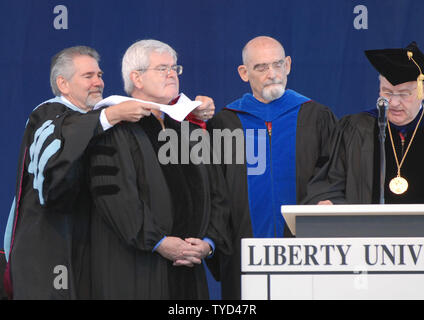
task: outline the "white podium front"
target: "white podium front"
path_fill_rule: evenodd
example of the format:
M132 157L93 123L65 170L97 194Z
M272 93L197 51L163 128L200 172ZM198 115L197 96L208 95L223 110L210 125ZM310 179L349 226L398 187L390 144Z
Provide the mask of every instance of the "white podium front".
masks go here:
M281 211L291 231L298 238L274 239L242 239L242 299L424 299L424 204L411 204L409 205L378 205L282 206Z
M298 237L406 237L424 237L424 204L389 204L387 205L287 205L281 206L281 212L291 232Z
M283 239L242 239L242 299L254 300L267 299L277 300L282 299L424 299L424 238L323 238Z

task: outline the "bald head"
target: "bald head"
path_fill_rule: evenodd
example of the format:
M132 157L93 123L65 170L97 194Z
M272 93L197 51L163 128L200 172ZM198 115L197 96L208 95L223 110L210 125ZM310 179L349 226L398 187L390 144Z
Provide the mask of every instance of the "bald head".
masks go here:
M287 77L290 72L291 66L291 59L288 55L286 58L284 49L280 42L270 37L265 36L261 36L253 39L248 42L243 49L242 54L244 64L238 67L239 74L242 80L249 83L251 87L253 96L261 102L268 103L279 98L284 94L287 81Z
M285 57L285 52L284 48L280 42L273 38L266 36L258 36L258 37L251 39L244 47L242 51L242 57L243 63L244 65L249 64L248 63L251 58L252 53L256 53L268 48L271 48L280 49L282 53L282 57Z

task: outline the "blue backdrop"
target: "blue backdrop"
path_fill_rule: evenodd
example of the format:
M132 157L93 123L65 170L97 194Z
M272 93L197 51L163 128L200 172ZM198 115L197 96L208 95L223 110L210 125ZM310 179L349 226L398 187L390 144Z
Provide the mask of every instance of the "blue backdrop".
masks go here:
M424 49L422 18L424 14L424 1L410 0L319 0L146 0L1 0L0 5L0 37L2 44L0 52L0 104L2 112L0 131L1 158L0 165L1 190L0 195L0 231L4 231L13 195L19 146L28 115L36 105L52 97L49 82L50 58L63 48L82 44L94 47L102 56L101 67L105 72L105 95L124 94L120 71L120 61L127 47L138 39L154 38L170 44L179 53L179 63L185 67L181 79L181 90L193 99L197 94L212 96L218 109L249 91L249 86L239 79L236 68L241 62L241 49L248 40L259 35L268 35L280 40L294 62L287 86L330 107L338 117L373 107L378 94L377 74L368 63L363 53L366 49L407 46L413 39Z

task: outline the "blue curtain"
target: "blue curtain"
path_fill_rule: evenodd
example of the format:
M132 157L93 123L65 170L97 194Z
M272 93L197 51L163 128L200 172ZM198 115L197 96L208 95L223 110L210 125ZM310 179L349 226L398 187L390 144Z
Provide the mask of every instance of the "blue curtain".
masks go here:
M0 160L1 179L0 200L0 231L4 231L14 191L19 146L28 115L37 104L52 97L49 85L49 69L51 56L66 47L83 44L96 48L102 56L101 67L105 72L105 95L124 94L120 71L120 61L127 47L138 39L154 38L170 44L179 53L179 63L185 67L181 79L181 90L192 99L198 94L213 96L218 110L249 90L249 86L240 80L236 70L241 61L241 49L248 40L259 35L269 35L280 40L293 61L288 87L329 106L338 117L373 107L378 94L377 74L368 63L363 53L366 49L407 46L413 39L424 49L422 19L424 11L424 2L413 0L369 0L365 1L341 0L156 0L60 0L0 0L0 38L2 43L0 53L0 105L2 113L0 131L0 142L2 153Z

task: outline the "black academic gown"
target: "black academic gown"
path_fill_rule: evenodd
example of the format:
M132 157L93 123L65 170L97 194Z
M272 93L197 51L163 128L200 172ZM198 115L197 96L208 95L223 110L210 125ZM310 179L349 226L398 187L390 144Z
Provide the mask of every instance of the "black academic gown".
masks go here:
M3 275L5 271L6 267L6 262L5 255L3 250L1 250L0 253L0 275ZM3 279L0 279L0 296L0 300L3 300L7 299L7 295L4 286L4 281L1 281Z
M159 149L167 142L157 140L162 126L154 116L143 118L139 123L118 125L101 137L92 151L91 164L91 184L95 207L93 211L92 230L92 263L93 297L97 299L208 299L208 291L204 268L201 264L193 267L174 267L171 262L152 250L164 236L211 238L216 246L215 254L230 253L230 242L227 228L229 213L225 195L222 191L224 180L218 177L213 166L186 164L161 164L158 160ZM167 117L164 124L168 128L173 128L181 139L179 123Z
M236 164L236 148L234 143L232 149L232 164L225 164L222 158L221 165L230 199L231 217L230 224L234 254L230 256L220 256L220 279L222 286L222 299L241 299L241 238L253 238L249 204L247 174L247 168L245 164ZM306 194L306 186L309 180L328 159L328 141L337 121L330 109L314 101L310 101L301 105L298 116L297 124L296 147L296 195L298 203ZM223 109L207 124L210 132L214 129L243 129L240 120L234 111L227 109ZM292 236L286 225L284 233L287 237Z
M311 181L308 187L308 195L304 200L304 204L315 204L322 200L330 200L336 204L364 204L379 203L380 183L380 158L377 119L367 112L349 115L341 119L333 138L333 145L330 160ZM401 170L401 175L409 181L409 189L403 195L396 195L390 191L388 186L391 179L397 176L397 168L387 127L386 131L385 149L386 157L385 198L385 203L424 203L424 175L421 169L423 155L424 135L421 123ZM403 154L398 130L392 126L393 139L400 163ZM411 130L406 137L404 152L412 136Z
M13 236L9 263L14 299L85 299L90 297L89 264L89 239L90 201L86 176L86 160L84 153L92 137L103 131L99 119L100 111L95 111L84 114L72 110L60 103L45 103L32 112L28 121L20 151L16 189L16 206L13 212L15 229ZM40 136L42 124L50 125L51 131L45 129ZM34 137L38 138L34 145Z

